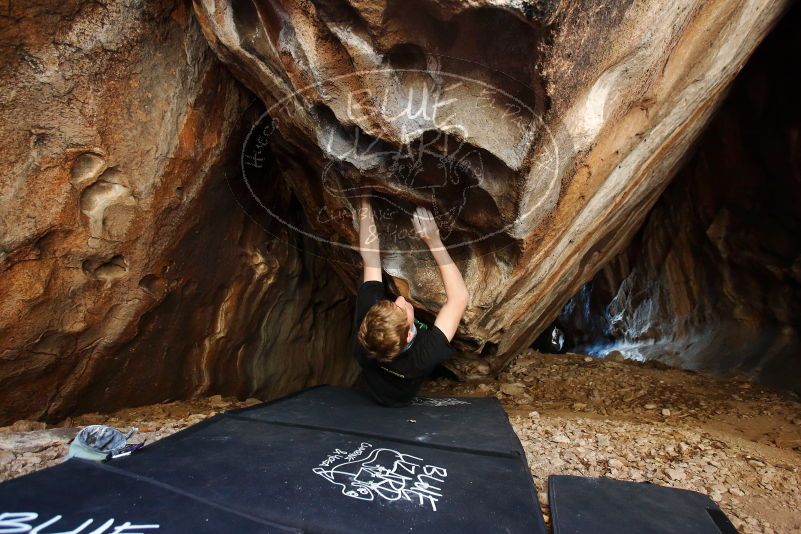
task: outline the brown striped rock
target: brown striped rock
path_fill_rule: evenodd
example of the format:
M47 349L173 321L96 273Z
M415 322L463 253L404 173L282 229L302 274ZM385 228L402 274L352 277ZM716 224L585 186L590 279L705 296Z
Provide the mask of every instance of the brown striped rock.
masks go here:
M350 313L344 290L330 284L317 259L297 252L301 242L270 235L236 204L225 175L235 176L243 135L254 118L242 115L252 99L211 53L187 3L168 0L138 3L74 1L7 3L0 18L0 158L3 171L0 184L0 424L24 417L55 419L74 412L98 411L207 393L270 397L319 381L341 382L350 379L347 359L341 358ZM274 206L284 206L286 195L275 188ZM315 323L331 325L328 330L310 328Z

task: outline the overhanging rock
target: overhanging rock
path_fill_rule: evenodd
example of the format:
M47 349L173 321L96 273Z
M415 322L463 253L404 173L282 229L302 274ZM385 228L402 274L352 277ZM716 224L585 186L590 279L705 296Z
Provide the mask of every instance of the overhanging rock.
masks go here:
M271 144L317 238L327 242L345 280L356 280L354 206L364 184L376 191L385 267L421 310L436 311L444 296L434 265L409 235L408 214L415 204L432 207L467 281L473 298L455 342L463 350L484 353L490 365L473 365L466 359L453 363L461 374L502 367L517 350L530 344L580 286L627 243L708 120L735 75L789 3L766 0L703 2L693 0L634 3L629 1L542 3L421 1L290 3L252 1L196 0L194 9L210 45L238 78L260 96L275 121Z

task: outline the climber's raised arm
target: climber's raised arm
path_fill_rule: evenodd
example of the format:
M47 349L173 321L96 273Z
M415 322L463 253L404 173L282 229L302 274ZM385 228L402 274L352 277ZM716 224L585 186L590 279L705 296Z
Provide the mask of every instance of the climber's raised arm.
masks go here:
M382 281L382 275L378 232L374 219L368 192L362 195L360 200L359 221L360 253L364 262L363 281Z
M451 258L440 238L438 227L432 213L428 209L418 207L412 218L413 225L418 235L426 244L437 262L446 293L446 301L436 318L434 325L440 329L449 341L454 337L469 300L469 294L460 271Z

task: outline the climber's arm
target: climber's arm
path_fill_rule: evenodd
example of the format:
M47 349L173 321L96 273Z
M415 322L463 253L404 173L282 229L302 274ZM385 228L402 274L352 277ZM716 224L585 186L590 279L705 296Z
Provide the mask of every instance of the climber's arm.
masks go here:
M455 334L469 301L469 294L460 271L451 258L440 238L438 229L433 216L430 211L424 208L418 208L412 219L416 232L427 245L436 261L445 287L446 301L436 318L434 325L440 329L450 342Z
M367 195L361 196L361 204L359 212L359 223L360 253L364 262L363 281L381 281L382 277L380 253L378 233L369 199Z

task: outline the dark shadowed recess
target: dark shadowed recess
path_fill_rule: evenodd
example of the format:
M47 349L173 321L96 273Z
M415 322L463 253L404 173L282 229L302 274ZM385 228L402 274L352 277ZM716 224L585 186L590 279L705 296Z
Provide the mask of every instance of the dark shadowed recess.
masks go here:
M106 412L124 407L215 393L240 397L275 398L318 383L348 384L352 379L352 363L346 348L352 309L349 295L316 243L286 229L285 221L302 227L302 212L293 194L277 171L269 147L258 153L259 164L243 175L239 155L254 156L253 145L258 136L251 136L245 145L246 126L255 124L254 131L265 124L257 120L264 108L256 101L243 120L244 129L230 141L231 155L202 195L203 217L189 222L192 226L168 270L142 278L140 287L153 294L167 293L158 304L139 319L136 337L116 349L114 356L100 363L97 375L131 384L125 391L108 387L107 380L92 381L81 393L80 400L50 415L50 419L99 407ZM218 340L213 333L200 341L186 332L203 331L222 319L229 323ZM245 287L244 297L230 303L225 320L218 303L225 302L231 287ZM271 208L272 214L264 210L258 201ZM252 265L251 269L238 269L244 263ZM192 302L192 313L187 313L187 302ZM232 234L231 226L240 230Z

